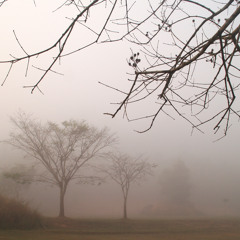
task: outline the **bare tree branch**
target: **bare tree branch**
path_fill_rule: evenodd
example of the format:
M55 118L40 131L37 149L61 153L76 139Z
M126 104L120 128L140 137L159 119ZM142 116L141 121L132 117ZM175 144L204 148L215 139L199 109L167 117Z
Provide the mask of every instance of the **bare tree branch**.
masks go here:
M130 82L129 91L124 91L117 87L102 84L113 90L123 94L123 98L113 113L105 113L113 118L122 111L127 120L152 118L146 130L150 130L160 116L167 113L175 120L175 115L182 117L195 129L202 131L204 125L214 121L213 131L223 130L223 135L227 134L233 116L239 118L239 107L237 102L240 73L239 59L240 55L240 47L239 43L240 35L240 3L236 0L210 0L206 1L194 0L165 0L161 1L145 0L141 1L131 0L114 1L108 0L92 0L82 1L68 0L60 3L55 12L67 8L73 9L73 17L68 17L69 24L57 38L55 42L44 49L31 53L17 35L15 29L13 33L16 41L24 55L17 57L11 56L10 60L1 59L0 64L6 64L7 73L3 80L2 85L6 83L13 68L17 63L27 60L26 77L30 67L30 61L40 55L51 56L52 60L45 69L35 64L33 68L43 71L42 75L33 85L24 87L30 88L32 93L37 88L50 72L56 73L54 67L61 58L89 48L96 44L113 42L125 40L134 45L135 49L130 57L128 62L132 76ZM69 41L73 36L73 30L84 31L88 31L87 42L81 43L73 49L69 48ZM130 105L142 104L146 102L151 106L146 109L146 114L132 118L129 109ZM2 0L0 7L6 2ZM96 22L100 23L97 27Z

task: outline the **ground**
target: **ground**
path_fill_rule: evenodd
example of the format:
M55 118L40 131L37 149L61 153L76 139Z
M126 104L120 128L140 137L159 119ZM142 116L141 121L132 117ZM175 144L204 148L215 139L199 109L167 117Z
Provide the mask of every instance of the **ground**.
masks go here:
M223 219L177 220L129 220L125 221L121 220L107 220L95 219L80 220L64 218L48 218L43 220L42 228L34 230L0 230L0 240L82 240L193 240L240 240L240 219Z

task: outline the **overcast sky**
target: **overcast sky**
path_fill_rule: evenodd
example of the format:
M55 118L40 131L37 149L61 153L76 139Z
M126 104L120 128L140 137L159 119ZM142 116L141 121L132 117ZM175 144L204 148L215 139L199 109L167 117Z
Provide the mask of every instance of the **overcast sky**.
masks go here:
M1 139L7 138L11 128L9 117L14 115L20 109L35 116L43 121L55 121L59 122L71 119L84 120L100 128L107 126L112 132L116 132L120 140L120 150L133 155L144 154L150 161L159 164L159 169L154 178L143 184L143 188L136 186L136 196L141 196L141 191L147 187L145 191L152 192L152 197L144 197L147 201L135 206L136 212L149 203L155 204L157 198L155 189L158 184L157 179L163 170L170 167L178 160L184 161L191 171L193 181L195 188L194 197L201 200L198 205L210 208L217 197L223 199L225 195L234 198L234 207L240 212L240 189L238 185L240 178L239 144L240 126L236 120L229 131L227 136L220 141L214 142L219 136L214 135L210 127L204 129L205 134L196 131L191 135L191 126L186 122L178 117L174 120L164 115L160 116L151 130L141 135L133 130L144 130L149 126L147 121L137 122L128 122L123 118L121 113L114 119L103 113L108 112L113 113L117 106L110 103L118 102L125 96L98 83L100 81L117 88L128 89L127 75L131 70L126 61L131 54L130 46L123 42L111 44L97 45L73 55L61 59L61 63L53 69L64 75L49 73L40 85L41 93L37 90L31 95L31 88L23 88L23 86L30 86L35 83L42 72L29 67L28 78L24 77L28 61L16 64L4 85L0 89L0 99ZM41 0L36 2L37 8L32 0L16 1L7 1L0 9L1 35L1 47L0 60L5 60L11 54L15 56L22 56L22 51L17 43L13 33L14 29L25 50L29 53L43 48L56 41L61 32L69 22L62 16L66 13L62 10L52 13L59 5L56 1ZM78 205L77 212L84 206L87 194L91 197L86 200L92 202L93 187L85 188L79 187L82 192L78 197L68 201ZM1 165L5 166L9 159L14 162L22 161L22 155L17 153L12 154L11 149L1 145ZM71 41L74 47L79 41L85 41L86 36L76 33ZM118 188L114 188L114 194L109 194L108 203L122 197L116 193ZM0 65L0 81L2 82L7 72L6 65ZM47 67L43 56L39 67ZM44 211L48 208L40 203L35 204ZM119 213L119 208L112 208L112 213L116 215ZM106 185L105 191L110 191L110 185ZM209 195L208 201L201 197ZM93 193L98 193L102 191L103 187ZM29 65L35 64L36 58ZM73 214L76 210L68 210ZM220 204L215 208L222 208ZM144 108L138 110L144 112ZM209 73L205 72L206 78ZM132 199L130 204L134 205ZM46 56L46 61L50 60Z

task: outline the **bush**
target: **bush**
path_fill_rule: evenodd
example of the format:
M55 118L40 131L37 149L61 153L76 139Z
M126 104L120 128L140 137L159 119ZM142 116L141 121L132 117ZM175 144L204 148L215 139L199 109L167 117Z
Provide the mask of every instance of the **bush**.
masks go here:
M41 218L39 214L35 211L31 209L25 204L16 200L10 199L6 197L0 195L0 229L30 229L37 228L41 226Z

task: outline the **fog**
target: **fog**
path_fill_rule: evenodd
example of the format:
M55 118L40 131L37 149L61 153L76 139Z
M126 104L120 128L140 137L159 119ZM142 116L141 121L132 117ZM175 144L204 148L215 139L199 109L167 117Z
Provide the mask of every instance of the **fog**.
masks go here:
M213 134L211 124L204 128L204 134L197 131L192 132L190 124L177 116L174 120L165 115L159 116L151 130L141 134L134 130L144 130L148 127L150 122L146 119L142 121L129 122L120 114L113 119L103 113L115 111L118 105L112 104L120 101L123 96L118 92L108 88L98 83L100 81L112 86L128 89L127 81L129 69L126 59L131 55L130 46L122 42L112 44L98 45L62 59L56 70L64 74L62 75L50 73L40 85L42 93L36 90L32 95L30 88L23 88L24 85L32 85L39 75L38 72L30 71L31 80L23 76L27 66L21 63L14 68L6 82L0 89L0 97L1 140L7 139L12 129L10 117L15 115L20 109L25 112L44 122L51 121L59 123L69 119L84 120L99 128L107 127L120 138L118 147L122 152L135 156L143 154L149 161L158 165L153 174L140 183L131 185L128 201L128 217L155 218L184 217L240 217L240 173L239 148L240 124L235 120L230 128L227 136L218 141L219 136ZM101 185L81 185L73 182L67 190L65 205L66 216L81 218L122 218L123 199L120 187L109 179ZM44 22L50 24L47 28L37 31L38 25L44 24L39 19L31 25L32 33L21 27L30 20L23 17L24 12L14 11L8 12L1 8L0 21L8 17L9 23L1 37L6 46L3 50L2 56L6 57L9 53L18 54L19 50L11 30L16 29L21 39L30 36L28 40L22 43L30 50L36 47L40 48L46 44L43 37L39 44L39 37L47 32L52 40L63 28L55 24L59 16L53 16L47 11ZM34 209L47 216L58 216L59 194L57 187L33 183L27 189L19 190L19 197L26 202ZM18 163L22 163L28 166L35 165L34 160L27 157L24 153L4 144L0 144L0 169L4 171ZM175 188L181 196L185 193L185 198L178 202L177 200L172 201L171 194L167 192L172 190L176 194ZM44 6L39 6L41 16ZM2 72L6 73L7 70L0 66ZM137 111L144 112L144 106ZM135 112L130 112L134 116ZM182 167L178 168L179 163Z
M221 140L221 142L211 144L213 149L211 149L203 143L199 145L204 151L190 151L191 146L188 152L184 152L174 147L174 155L166 145L161 148L166 150L161 154L161 149L153 147L149 144L149 152L143 148L145 142L138 143L138 147L142 144L139 153L143 152L149 155L148 160L157 163L158 167L154 171L154 175L149 177L140 184L133 184L131 187L128 200L128 214L130 218L139 217L155 218L186 217L236 217L240 216L240 198L239 183L240 179L239 172L240 164L237 156L231 155L220 150L225 146L227 140ZM81 218L107 218L111 217L118 218L122 217L123 199L120 186L109 180L99 186L91 185L81 185L72 183L67 191L65 204L66 216ZM56 187L38 183L39 184L33 184L28 188L24 190L19 189L21 199L27 202L32 207L47 216L57 216L59 203L59 191ZM2 146L1 164L2 169L6 169L8 165L12 166L19 162L31 165L32 161L8 147ZM128 137L124 138L122 135L121 140L129 141L128 144L132 145L134 154L137 153L136 147L134 141L130 142ZM172 201L171 194L179 195L179 200ZM124 142L121 149L131 153L131 149L126 148ZM181 168L176 167L180 163L185 167L185 171ZM167 194L162 189L163 187L171 192ZM198 137L188 137L191 139L195 139ZM187 145L184 150L187 151Z

